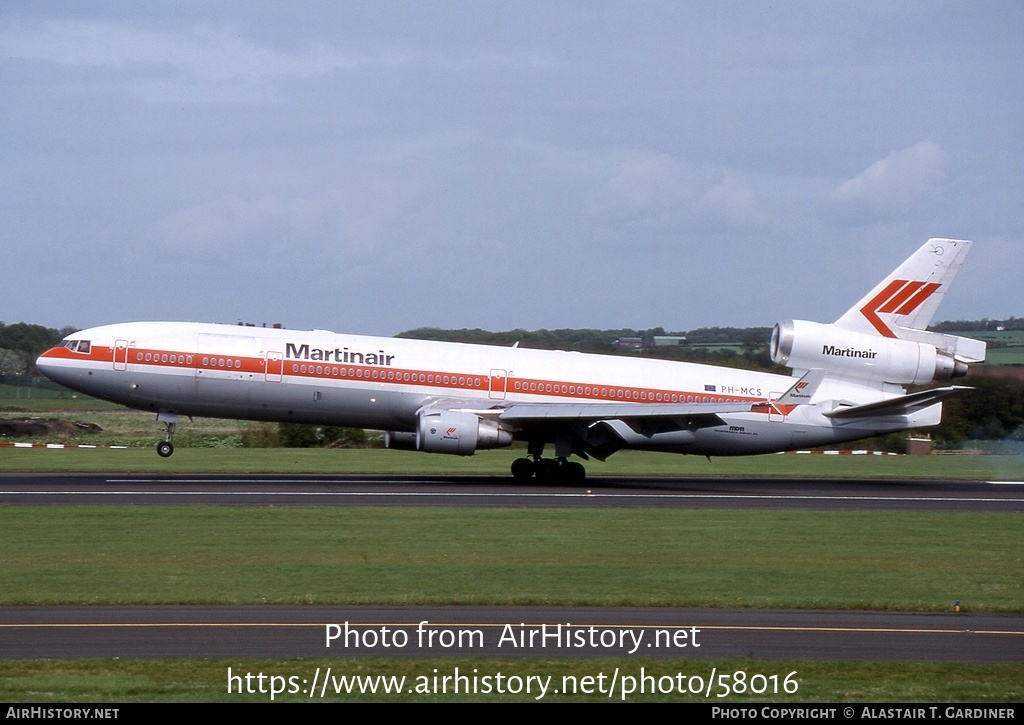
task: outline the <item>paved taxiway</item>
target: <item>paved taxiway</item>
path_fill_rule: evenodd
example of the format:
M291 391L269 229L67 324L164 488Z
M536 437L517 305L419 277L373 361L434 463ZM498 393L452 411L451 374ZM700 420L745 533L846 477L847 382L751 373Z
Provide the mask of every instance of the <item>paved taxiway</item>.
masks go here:
M78 658L169 658L418 656L557 657L632 656L655 659L670 658L830 659L884 661L940 661L973 663L1024 662L1024 615L777 610L580 607L178 606L102 607L0 607L0 639L5 659Z
M517 633L520 624L596 628L603 632L628 632L642 640L634 656L695 658L744 657L763 659L815 658L885 661L1024 662L1024 615L765 610L538 607L265 607L146 606L140 607L0 607L0 650L7 659L86 657L346 657L365 655L599 656L627 653L637 639L624 640L624 647L560 647L552 637L547 647L496 647L507 624ZM161 504L581 507L792 508L819 510L861 510L1024 511L1024 484L956 481L900 481L679 478L592 478L582 487L521 486L499 477L308 476L178 476L75 474L0 474L0 505L95 504ZM365 634L401 629L409 636L406 646L326 646L327 625L345 623ZM481 646L419 647L417 629L424 620L448 637L479 631ZM697 628L700 645L653 647L657 630L668 636Z

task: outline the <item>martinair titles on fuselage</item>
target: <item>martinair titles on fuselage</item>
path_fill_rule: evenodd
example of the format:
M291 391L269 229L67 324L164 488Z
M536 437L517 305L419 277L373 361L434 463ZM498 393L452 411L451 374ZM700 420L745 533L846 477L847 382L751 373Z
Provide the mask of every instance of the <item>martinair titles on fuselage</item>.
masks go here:
M859 358L870 359L877 357L878 353L873 350L859 350L853 347L845 348L839 348L833 345L825 344L822 349L822 355L826 356Z
M295 345L289 341L286 345L285 356L290 359L308 360L349 364L368 365L391 366L396 355L386 354L383 350L367 353L350 351L347 347L330 349L312 347L308 344Z

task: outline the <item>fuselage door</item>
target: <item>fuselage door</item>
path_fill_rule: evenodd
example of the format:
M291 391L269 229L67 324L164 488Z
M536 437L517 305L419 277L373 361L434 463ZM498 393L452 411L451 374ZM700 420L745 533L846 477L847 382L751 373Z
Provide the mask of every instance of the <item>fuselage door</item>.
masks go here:
M115 343L113 357L113 369L117 371L124 371L127 369L129 350L129 344L127 340L117 340Z
M284 362L283 364L283 354L280 352L267 352L265 358L265 380L269 382L282 382Z
M507 386L507 371L503 369L491 369L489 377L489 398L496 400L504 400L506 396Z

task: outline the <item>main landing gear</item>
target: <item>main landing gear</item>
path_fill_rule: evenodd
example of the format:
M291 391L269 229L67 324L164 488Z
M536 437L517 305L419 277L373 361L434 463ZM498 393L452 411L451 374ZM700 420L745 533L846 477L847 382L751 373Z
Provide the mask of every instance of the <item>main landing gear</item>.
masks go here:
M177 414L159 413L157 417L158 422L164 423L163 429L165 433L164 440L157 444L157 452L159 456L166 458L171 456L175 450L171 440L178 418Z
M556 446L556 458L542 458L543 443L530 442L528 449L528 457L518 458L511 465L511 473L517 482L525 482L535 477L539 483L562 484L580 484L586 479L586 469L581 463L569 460L567 450L565 455L557 455L564 446Z
M511 466L511 473L518 482L525 482L535 477L539 483L565 484L578 484L584 482L586 475L586 469L581 463L563 458L538 458L534 459L525 457L514 460Z

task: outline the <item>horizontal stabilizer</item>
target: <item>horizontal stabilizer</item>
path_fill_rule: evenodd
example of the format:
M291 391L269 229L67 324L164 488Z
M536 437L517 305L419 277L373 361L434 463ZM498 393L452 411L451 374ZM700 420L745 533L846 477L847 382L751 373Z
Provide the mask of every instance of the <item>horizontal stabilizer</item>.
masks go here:
M914 393L868 404L852 406L841 406L829 412L823 414L827 417L837 419L862 418L901 415L907 415L928 407L946 398L963 391L974 389L966 386L951 386Z
M962 363L981 363L986 359L986 351L987 345L985 341L928 331L923 331L905 328L897 328L896 333L900 339L923 343L931 345L939 351Z

